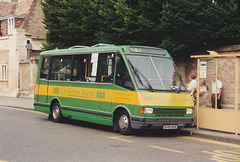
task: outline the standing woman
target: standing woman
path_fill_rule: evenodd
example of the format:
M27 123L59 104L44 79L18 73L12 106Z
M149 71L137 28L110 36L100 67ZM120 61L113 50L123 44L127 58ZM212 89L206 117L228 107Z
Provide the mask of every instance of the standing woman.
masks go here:
M199 101L200 105L202 105L206 104L206 102L208 95L206 94L208 90L208 85L207 87L206 82L207 81L204 80L200 81L200 89L199 90L200 102Z
M188 84L187 85L187 89L191 96L193 97L193 93L197 88L197 84L196 75L195 74L191 74L189 77L189 79L190 83Z
M197 115L196 111L197 113L196 108L196 103L194 98L193 93L197 88L197 84L196 75L195 74L191 74L189 77L189 79L190 83L188 84L187 85L187 89L193 99L194 103L194 124L196 127L196 120Z

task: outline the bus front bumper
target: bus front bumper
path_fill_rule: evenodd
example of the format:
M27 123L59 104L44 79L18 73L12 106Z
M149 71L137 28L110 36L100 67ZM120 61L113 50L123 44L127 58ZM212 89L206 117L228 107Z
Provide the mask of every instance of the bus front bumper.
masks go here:
M178 129L182 128L193 127L194 118L192 117L143 117L131 116L131 125L133 129Z

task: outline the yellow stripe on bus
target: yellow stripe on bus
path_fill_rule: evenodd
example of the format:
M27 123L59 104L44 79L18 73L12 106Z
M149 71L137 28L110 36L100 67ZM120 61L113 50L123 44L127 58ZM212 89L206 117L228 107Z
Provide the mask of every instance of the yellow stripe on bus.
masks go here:
M39 94L40 95L47 95L52 96L63 97L80 99L84 99L97 101L110 102L126 104L139 105L163 106L186 106L193 107L193 103L189 94L171 93L165 93L143 92L134 92L117 90L105 89L86 88L80 87L55 86L51 85L48 90L46 85L36 85L35 91L35 95Z

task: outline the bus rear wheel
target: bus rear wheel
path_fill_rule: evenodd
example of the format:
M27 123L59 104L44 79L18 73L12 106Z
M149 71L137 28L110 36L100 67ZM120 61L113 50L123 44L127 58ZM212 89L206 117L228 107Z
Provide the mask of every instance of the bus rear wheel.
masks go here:
M117 119L117 128L120 133L124 135L127 135L132 134L133 130L131 126L131 123L129 115L127 112L127 111L124 110L120 112Z
M58 122L58 123L63 121L63 117L61 111L60 106L61 105L57 102L53 104L52 109L52 119L54 122Z

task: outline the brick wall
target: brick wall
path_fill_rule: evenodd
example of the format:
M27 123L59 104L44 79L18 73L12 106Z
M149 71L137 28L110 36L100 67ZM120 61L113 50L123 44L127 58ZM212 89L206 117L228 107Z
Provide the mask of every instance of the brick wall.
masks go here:
M3 36L1 37L9 35L8 34L7 20L4 20L0 21L1 28L0 26L1 31L0 32L1 32L0 36Z
M222 97L224 105L225 104L234 105L235 89L235 62L236 62L235 58L220 58L222 59L218 59L218 69L219 67L218 74L218 79L222 81L223 85L223 89L222 93L223 93Z
M202 59L199 61L203 61L207 62L207 78L200 78L200 80L205 80L207 85L208 85L209 89L207 93L208 97L207 98L207 105L210 106L211 104L211 97L212 89L211 91L212 79L212 75L218 73L218 79L223 83L222 98L222 104L226 107L233 107L235 103L235 68L236 62L235 58L218 58L216 62L216 59ZM186 84L189 83L188 76L193 73L197 74L197 59L190 59L186 58L185 65L185 78ZM238 93L239 103L240 105L240 71L238 76L239 80L238 87L239 85ZM219 52L219 54L239 54L240 52L235 51L237 52ZM218 70L216 73L216 63L217 62ZM238 62L240 68L240 61L239 63Z
M15 21L15 27L18 28L21 24L23 20L22 18L16 18Z
M185 58L185 62L184 60L185 66L185 84L188 84L189 82L189 81L188 77L192 74L198 75L197 74L197 61L196 59L192 59L189 57L190 58Z

